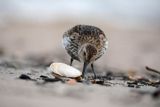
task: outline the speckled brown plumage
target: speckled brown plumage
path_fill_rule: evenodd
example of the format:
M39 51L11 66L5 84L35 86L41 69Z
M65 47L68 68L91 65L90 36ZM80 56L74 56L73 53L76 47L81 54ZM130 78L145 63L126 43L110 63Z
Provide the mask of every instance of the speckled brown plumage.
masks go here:
M77 25L70 29L66 32L64 33L63 38L63 44L67 52L71 57L71 64L74 59L79 61L84 62L84 66L86 66L91 63L91 67L92 66L94 61L95 61L102 56L105 52L108 46L108 42L107 38L102 30L96 27L87 25ZM85 68L84 67L83 73L81 74L84 74L85 70Z

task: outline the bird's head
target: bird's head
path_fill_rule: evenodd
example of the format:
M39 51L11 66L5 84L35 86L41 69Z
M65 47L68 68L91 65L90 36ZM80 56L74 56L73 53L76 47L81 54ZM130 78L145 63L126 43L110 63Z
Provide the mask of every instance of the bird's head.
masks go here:
M95 61L96 56L97 52L97 51L96 47L90 44L85 44L81 46L78 52L78 54L81 62L82 61L88 63L88 64L94 61Z

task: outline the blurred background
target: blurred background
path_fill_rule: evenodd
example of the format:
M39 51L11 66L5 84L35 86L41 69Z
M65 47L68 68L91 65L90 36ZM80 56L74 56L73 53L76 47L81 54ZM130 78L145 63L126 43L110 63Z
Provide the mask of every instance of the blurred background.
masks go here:
M146 65L160 70L160 4L160 0L0 0L0 50L4 55L9 56L14 56L22 58L30 55L41 56L45 55L48 57L51 55L53 59L51 60L60 61L65 59L66 63L69 63L70 58L67 54L62 45L62 36L65 31L78 24L83 24L96 26L102 29L109 38L109 48L106 54L96 62L97 66L102 67L110 67L117 68L123 70L136 70L141 71ZM61 56L63 57L58 58L57 55Z

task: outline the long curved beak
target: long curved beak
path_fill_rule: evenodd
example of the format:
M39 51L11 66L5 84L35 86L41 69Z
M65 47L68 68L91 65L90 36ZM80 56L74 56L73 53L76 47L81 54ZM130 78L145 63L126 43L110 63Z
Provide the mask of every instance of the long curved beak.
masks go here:
M82 78L84 78L86 70L87 67L89 63L88 62L84 62L82 75Z

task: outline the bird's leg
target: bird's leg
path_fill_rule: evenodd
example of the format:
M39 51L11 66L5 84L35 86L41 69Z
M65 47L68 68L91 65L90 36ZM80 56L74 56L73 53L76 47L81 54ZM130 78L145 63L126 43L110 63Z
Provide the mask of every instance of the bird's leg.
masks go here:
M82 75L82 78L84 78L86 70L88 63L86 62L84 62Z
M70 66L72 66L73 60L75 59L71 58L70 62Z
M93 62L91 65L92 71L94 74L94 79L98 78L97 77L96 74L94 70L94 67Z

